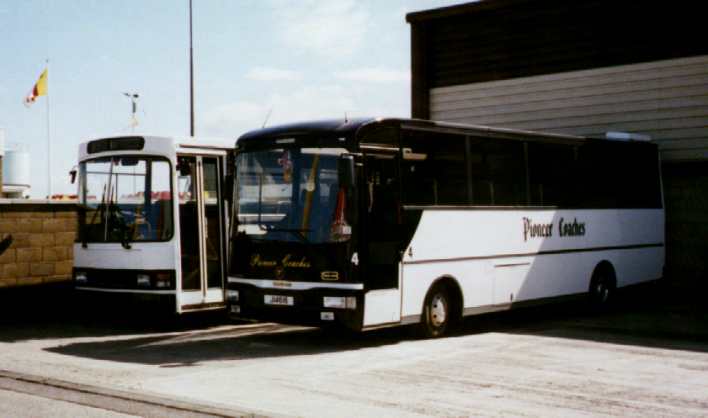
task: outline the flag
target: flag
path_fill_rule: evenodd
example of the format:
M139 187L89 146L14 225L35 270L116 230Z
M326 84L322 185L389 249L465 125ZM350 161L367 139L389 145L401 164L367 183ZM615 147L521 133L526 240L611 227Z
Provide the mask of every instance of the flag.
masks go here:
M41 74L38 80L31 91L27 96L24 101L25 105L28 106L34 103L39 96L43 96L47 95L48 90L47 83L47 75L48 69L45 69Z

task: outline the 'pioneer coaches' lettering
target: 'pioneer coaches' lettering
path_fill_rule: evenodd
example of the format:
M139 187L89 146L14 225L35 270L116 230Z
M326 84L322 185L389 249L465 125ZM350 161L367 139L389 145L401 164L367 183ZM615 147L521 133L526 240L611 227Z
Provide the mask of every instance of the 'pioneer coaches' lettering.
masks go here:
M568 236L585 236L585 223L580 223L574 218L572 223L564 223L564 218L559 219L559 234L561 237Z
M524 227L524 241L526 241L530 238L543 237L551 237L553 229L553 224L534 224L532 220L528 218L524 217L523 219Z
M523 217L523 226L524 242L531 238L547 238L553 236L553 223L535 223L529 218ZM576 217L574 218L572 223L566 222L564 218L560 218L558 225L558 236L563 237L584 236L586 231L586 227L584 222L578 222Z

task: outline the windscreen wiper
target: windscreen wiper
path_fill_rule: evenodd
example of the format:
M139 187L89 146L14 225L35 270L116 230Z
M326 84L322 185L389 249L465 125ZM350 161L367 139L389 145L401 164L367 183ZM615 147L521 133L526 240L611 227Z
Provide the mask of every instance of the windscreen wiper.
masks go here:
M120 234L120 242L123 248L127 249L131 249L132 247L130 244L130 233L128 225L123 216L120 212L120 208L115 204L110 204L109 207L109 212L108 219L110 219L117 223L117 228Z

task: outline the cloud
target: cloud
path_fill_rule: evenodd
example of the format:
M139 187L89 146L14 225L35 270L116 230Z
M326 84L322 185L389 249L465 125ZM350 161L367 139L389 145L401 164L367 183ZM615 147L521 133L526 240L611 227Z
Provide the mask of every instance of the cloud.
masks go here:
M410 82L410 72L408 71L380 68L360 68L336 73L335 77L343 80L364 82L379 83L404 82Z
M282 42L286 45L299 51L320 54L326 56L349 56L360 48L363 43L365 35L369 28L370 15L363 4L354 0L323 1L319 0L302 0L295 2L271 0L270 4L274 12L278 32Z
M288 70L264 67L255 67L248 71L245 78L258 81L293 81L300 80L303 76L299 73L294 71Z
M219 105L207 111L204 117L204 128L209 136L225 136L229 137L238 136L249 130L260 128L270 111L271 115L268 121L268 126L297 121L343 117L345 113L351 114L356 108L355 100L348 95L349 91L337 85L330 86L306 86L286 94L275 93L262 99L245 100Z

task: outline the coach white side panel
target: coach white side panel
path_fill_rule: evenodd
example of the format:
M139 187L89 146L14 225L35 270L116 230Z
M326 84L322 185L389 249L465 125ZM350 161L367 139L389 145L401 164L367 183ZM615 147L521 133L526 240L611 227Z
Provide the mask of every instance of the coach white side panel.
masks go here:
M603 260L609 261L615 269L618 287L661 277L664 263L664 218L662 209L555 210L501 209L467 209L430 209L423 212L418 228L404 255L402 281L402 317L420 315L425 295L433 281L444 276L455 278L463 291L464 308L487 307L521 301L587 292L593 269Z
M399 289L383 289L369 291L365 294L363 327L369 326L380 325L399 322L401 318L401 294Z

